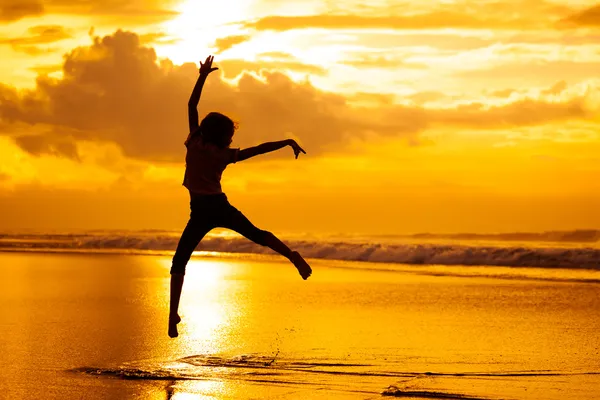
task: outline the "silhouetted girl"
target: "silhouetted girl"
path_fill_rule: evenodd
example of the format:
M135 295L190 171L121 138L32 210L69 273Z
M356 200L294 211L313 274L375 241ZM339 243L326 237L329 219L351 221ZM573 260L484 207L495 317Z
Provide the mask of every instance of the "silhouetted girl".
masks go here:
M199 75L188 104L190 134L185 142L187 149L185 174L183 184L190 192L191 216L182 234L172 261L170 293L169 337L178 337L177 325L181 320L178 314L178 309L186 266L195 248L206 234L214 228L221 227L233 230L260 245L267 246L290 260L298 270L303 279L307 279L313 271L298 252L292 251L274 235L270 232L257 228L238 210L229 203L227 197L222 191L220 182L222 173L228 164L242 161L260 154L271 152L287 146L292 146L296 159L300 153L306 152L292 139L264 143L257 146L240 150L229 148L237 125L225 115L215 112L209 113L199 126L197 107L205 80L210 73L217 69L212 67L213 56L209 56L204 63L200 63Z

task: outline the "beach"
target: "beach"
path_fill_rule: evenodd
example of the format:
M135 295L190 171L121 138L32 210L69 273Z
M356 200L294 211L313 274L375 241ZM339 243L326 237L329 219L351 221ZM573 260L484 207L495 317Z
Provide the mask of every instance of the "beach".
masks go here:
M600 1L275 1L271 0L7 1L0 2L0 227L0 400L371 400L384 398L478 400L600 400Z
M600 397L600 294L597 271L580 272L574 280L570 271L533 272L516 276L505 275L503 268L485 267L487 277L471 267L399 266L361 262L311 260L315 275L304 282L290 264L276 256L233 254L208 254L193 258L188 267L181 305L180 337L171 340L167 335L167 318L170 257L166 255L144 255L42 252L0 252L3 277L0 284L0 322L3 334L0 343L0 398L122 399L374 399L389 395L407 398L553 399L592 399Z

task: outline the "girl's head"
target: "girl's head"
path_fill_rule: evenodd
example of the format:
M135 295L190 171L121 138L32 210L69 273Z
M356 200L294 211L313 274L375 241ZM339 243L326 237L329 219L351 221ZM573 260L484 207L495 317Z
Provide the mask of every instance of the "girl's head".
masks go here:
M229 117L217 112L211 112L201 121L199 128L200 133L204 141L215 145L221 148L227 148L231 144L233 136L237 126Z

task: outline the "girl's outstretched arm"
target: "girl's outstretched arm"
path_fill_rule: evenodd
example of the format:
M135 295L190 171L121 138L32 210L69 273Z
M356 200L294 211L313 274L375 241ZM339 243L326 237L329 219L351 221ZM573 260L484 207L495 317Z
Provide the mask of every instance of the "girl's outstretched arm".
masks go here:
M212 64L214 57L212 56L208 56L204 63L200 62L199 76L188 102L188 113L190 133L196 130L199 125L199 121L197 108L200 98L203 86L205 82L208 75L215 70L219 68L213 68Z
M237 161L242 161L249 158L262 154L278 150L289 145L293 149L296 160L300 153L307 154L293 139L281 140L283 141L269 142L263 143L257 146L252 147L240 150Z

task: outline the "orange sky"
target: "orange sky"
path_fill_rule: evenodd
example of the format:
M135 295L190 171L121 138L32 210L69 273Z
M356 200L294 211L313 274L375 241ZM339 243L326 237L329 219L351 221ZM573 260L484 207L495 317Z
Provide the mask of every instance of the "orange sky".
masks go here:
M242 147L288 137L296 138L309 153L295 161L290 149L227 168L222 185L232 202L262 228L280 231L400 233L541 231L600 227L600 5L584 1L387 1L359 2L247 0L221 0L203 8L198 1L0 1L0 230L29 228L46 230L116 228L182 229L188 215L187 194L181 184L187 123L186 104L197 75L197 61L213 53L219 70L208 79L199 108L200 116L215 109L229 114L241 124L233 144Z

